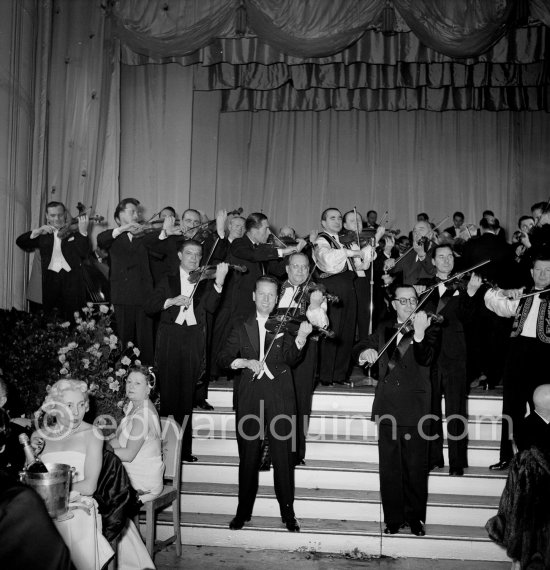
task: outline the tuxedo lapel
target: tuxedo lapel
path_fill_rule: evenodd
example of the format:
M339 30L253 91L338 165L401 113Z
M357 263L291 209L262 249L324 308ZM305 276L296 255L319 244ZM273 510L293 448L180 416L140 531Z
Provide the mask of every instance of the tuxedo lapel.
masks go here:
M393 369L404 356L406 352L409 348L411 344L411 340L415 332L411 331L403 335L399 343L391 356L390 360L388 363L388 369L390 373Z
M257 321L255 317L251 317L245 321L244 326L246 332L249 338L250 343L252 347L258 356L259 358L260 351L259 330ZM267 334L266 337L267 340Z

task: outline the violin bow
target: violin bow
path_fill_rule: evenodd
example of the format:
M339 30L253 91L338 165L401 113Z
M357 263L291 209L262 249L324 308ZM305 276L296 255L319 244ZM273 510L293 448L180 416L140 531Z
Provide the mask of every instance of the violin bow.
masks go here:
M474 270L491 262L491 259L488 259L470 268L456 274L431 286L425 290L422 294L423 295L427 293L432 293L430 292L434 290L440 285L444 285L470 272L473 272Z
M517 299L522 299L526 298L531 297L545 293L550 292L550 287L547 287L547 288L529 293L520 295Z
M281 320L269 344L267 349L264 354L264 356L260 363L262 366L262 372L268 356L274 344L277 337L280 333L285 323L285 321L289 316L290 311L292 303L296 296L296 290L294 290L291 300L284 314L281 318ZM252 377L252 382L259 376L255 372Z
M399 328L386 343L378 353L376 360L372 363L368 363L368 366L371 367L379 360L382 355L388 348L391 344L408 324L411 319L418 311L421 307L426 301L432 291L431 291L420 300L415 308L411 313L407 319L403 322Z

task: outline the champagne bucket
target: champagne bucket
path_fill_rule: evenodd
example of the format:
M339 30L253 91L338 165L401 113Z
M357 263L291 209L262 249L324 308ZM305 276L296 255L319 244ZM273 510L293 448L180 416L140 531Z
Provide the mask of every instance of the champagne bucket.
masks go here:
M71 479L74 469L69 465L57 463L44 463L48 470L48 473L31 473L27 471L20 471L20 481L33 489L40 495L44 502L49 515L53 518L63 518L68 512Z

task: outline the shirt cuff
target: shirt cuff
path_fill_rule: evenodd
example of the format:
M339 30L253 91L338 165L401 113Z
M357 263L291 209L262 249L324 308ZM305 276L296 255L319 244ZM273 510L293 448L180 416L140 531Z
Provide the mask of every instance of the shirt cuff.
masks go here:
M121 232L119 228L114 228L112 232L112 236L114 239L116 238L124 232Z
M169 299L166 299L163 306L163 310L165 310L170 307L167 306L167 304L169 301Z
M221 287L215 283L214 284L214 288L220 295L222 292L223 287Z
M305 345L306 343L307 342L302 340L297 337L295 341L295 343L298 349L301 350Z
M164 240L168 238L166 231L163 229L162 229L159 235L159 240Z

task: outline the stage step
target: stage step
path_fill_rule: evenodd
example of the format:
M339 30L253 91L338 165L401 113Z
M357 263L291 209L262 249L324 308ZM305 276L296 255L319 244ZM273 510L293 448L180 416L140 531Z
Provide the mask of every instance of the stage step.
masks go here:
M403 529L396 535L383 535L383 525L376 522L310 518L300 518L301 533L288 533L279 516L268 517L256 516L240 531L230 531L228 524L232 517L224 514L204 514L182 513L182 543L189 545L203 545L257 549L268 549L311 552L360 553L371 556L407 557L496 561L508 561L503 549L488 539L485 530L477 526L454 526L430 524L426 525L426 537L416 537L407 529ZM171 513L162 513L159 518L158 537L163 540L172 534Z
M337 461L354 461L361 460L374 463L378 461L378 452L377 441L374 436L363 437L334 434L329 436L322 436L308 435L306 442L306 459L322 460L328 457ZM193 452L197 455L237 455L237 445L235 432L222 432L215 431L205 438L199 435L193 439ZM468 451L468 459L469 465L482 467L486 467L498 461L499 455L499 448L497 442L484 440L478 440L469 442ZM447 455L446 442L444 448L445 458Z
M338 434L342 435L376 437L377 433L377 425L370 420L370 413L346 411L336 413L326 411L316 411L311 415L308 433L311 439L317 436L328 436ZM214 411L206 412L199 409L195 410L193 416L193 429L196 437L210 437L216 432L235 432L236 419L234 411L229 407L216 407ZM495 440L500 438L501 428L501 416L469 416L468 421L468 440ZM447 436L445 419L443 425L444 435Z
M349 413L354 413L370 414L374 397L374 388L370 387L358 388L353 389L348 387L320 387L315 390L313 397L312 409L314 413L321 412L334 414ZM480 418L499 418L502 412L502 396L492 391L490 395L486 395L482 392L471 393L468 399L468 412L470 416L476 416ZM232 408L233 404L232 382L217 382L209 387L208 402L216 408Z
M341 462L330 460L308 460L306 465L297 467L295 473L296 486L306 489L316 489L360 491L365 493L379 490L378 464L362 462ZM485 468L466 468L464 477L449 477L447 468L431 471L428 481L429 492L434 494L459 495L473 494L490 497L500 497L505 483L507 472L491 471ZM213 483L217 484L238 483L238 456L207 456L199 455L199 461L195 463L184 463L182 476L183 486L189 483ZM259 473L259 485L269 486L273 484L273 471Z
M193 452L199 459L198 463L183 463L181 505L182 515L182 542L191 545L226 546L248 548L297 550L334 553L362 552L370 556L410 557L491 561L508 561L505 551L490 540L484 528L486 521L496 513L508 472L489 471L488 466L498 461L502 400L497 390L487 393L477 391L468 397L469 465L463 477L449 477L448 467L432 471L428 479L429 496L425 537L414 537L407 528L396 535L385 535L379 489L377 434L376 425L369 419L375 392L372 387L320 387L314 392L312 413L307 440L306 465L297 467L295 472L296 490L295 510L302 524L301 533L289 533L281 523L273 488L273 471L260 472L258 493L252 521L239 531L230 531L228 525L237 508L238 480L238 458L235 419L232 409L232 382L221 381L210 386L208 400L215 408L211 413L196 409L193 418L194 435ZM159 537L170 532L165 512L159 523ZM445 441L445 461L449 457Z
M368 491L315 489L296 487L295 496L295 511L299 517L308 519L317 517L321 512L324 519L335 520L368 521L383 522L380 493L376 490ZM439 525L444 524L456 526L484 526L488 519L497 513L498 498L468 495L450 495L430 494L428 501L427 518L430 524ZM226 514L230 519L237 510L238 483L228 484L198 482L194 483L187 482L181 497L181 511L188 513ZM261 485L258 490L257 498L254 507L254 516L276 517L279 510L273 487Z

